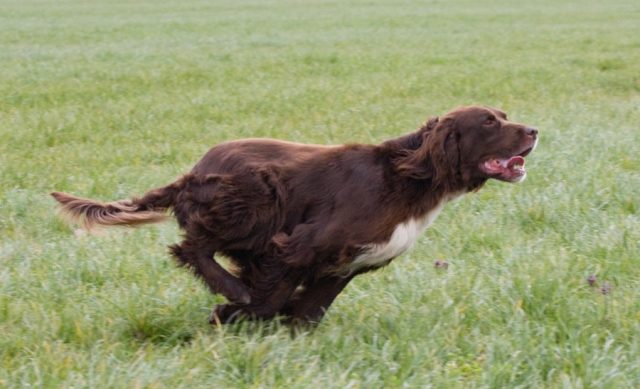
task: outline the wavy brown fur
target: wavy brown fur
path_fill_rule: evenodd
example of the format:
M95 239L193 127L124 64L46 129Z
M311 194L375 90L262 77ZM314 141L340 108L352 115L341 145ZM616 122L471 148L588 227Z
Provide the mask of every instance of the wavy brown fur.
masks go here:
M68 221L79 225L88 230L98 226L136 226L146 224L160 223L167 219L165 212L152 210L140 210L140 206L135 204L130 200L123 200L105 203L93 200L78 197L62 192L54 192L50 194L60 203L59 209L62 216Z

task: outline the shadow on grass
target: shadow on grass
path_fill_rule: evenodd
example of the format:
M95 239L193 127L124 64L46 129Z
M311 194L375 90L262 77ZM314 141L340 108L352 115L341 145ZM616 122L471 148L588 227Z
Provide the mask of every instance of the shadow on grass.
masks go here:
M182 319L170 316L156 316L147 315L131 318L122 332L123 337L137 343L151 343L171 347L189 345L195 339L204 333L211 336L225 338L231 337L238 338L262 338L286 335L293 338L313 332L316 326L294 326L287 324L283 318L278 318L271 320L243 320L230 324L209 324L203 320L193 321L188 318Z

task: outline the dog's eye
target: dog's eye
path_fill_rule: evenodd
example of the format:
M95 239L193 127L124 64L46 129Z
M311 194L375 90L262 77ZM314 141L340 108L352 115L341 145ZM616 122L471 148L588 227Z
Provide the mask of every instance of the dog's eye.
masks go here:
M486 118L483 124L483 125L487 126L491 126L495 124L496 122L496 117L494 116L490 116Z

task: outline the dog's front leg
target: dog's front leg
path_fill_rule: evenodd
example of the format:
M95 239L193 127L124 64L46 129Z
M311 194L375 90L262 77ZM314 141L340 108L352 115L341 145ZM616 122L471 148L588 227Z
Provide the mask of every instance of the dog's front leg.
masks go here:
M346 286L355 275L351 275L346 277L332 276L322 277L306 284L303 289L292 298L286 305L281 312L282 315L289 317L289 322L294 325L314 324L320 321L337 296Z

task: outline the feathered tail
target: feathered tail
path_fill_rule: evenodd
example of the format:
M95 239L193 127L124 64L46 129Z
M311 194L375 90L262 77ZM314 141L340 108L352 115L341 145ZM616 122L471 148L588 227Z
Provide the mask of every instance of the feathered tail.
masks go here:
M166 210L174 205L177 196L184 185L186 176L165 187L152 190L139 199L123 200L105 203L94 200L77 197L66 193L58 192L51 192L52 197L58 202L61 215L70 222L77 224L88 230L98 226L136 226L146 224L160 223L167 219Z

